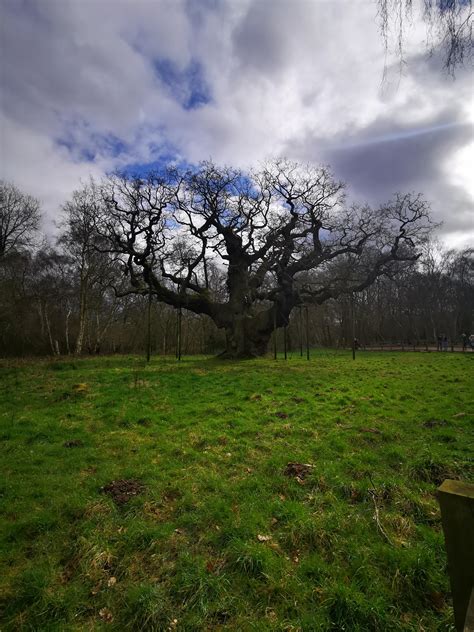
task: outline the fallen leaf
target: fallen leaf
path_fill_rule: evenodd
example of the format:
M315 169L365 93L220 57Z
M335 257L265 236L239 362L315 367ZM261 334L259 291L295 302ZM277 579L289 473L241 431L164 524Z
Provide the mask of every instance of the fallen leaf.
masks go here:
M112 622L113 620L113 616L111 612L108 608L103 608L99 610L99 614L100 618L107 622Z
M260 542L266 542L270 540L272 536L267 535L263 535L259 534L258 533L257 538Z
M116 577L112 576L113 577L110 577L107 583L108 587L110 587L114 586L117 582L117 581Z

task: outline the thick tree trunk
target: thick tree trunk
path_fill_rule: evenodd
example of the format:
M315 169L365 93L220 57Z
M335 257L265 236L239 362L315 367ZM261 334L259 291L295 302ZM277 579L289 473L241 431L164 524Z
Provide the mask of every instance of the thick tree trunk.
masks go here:
M219 357L233 359L242 359L260 357L266 353L268 344L272 333L272 327L268 325L262 328L257 318L243 315L235 318L231 324L225 328L226 336L226 349Z

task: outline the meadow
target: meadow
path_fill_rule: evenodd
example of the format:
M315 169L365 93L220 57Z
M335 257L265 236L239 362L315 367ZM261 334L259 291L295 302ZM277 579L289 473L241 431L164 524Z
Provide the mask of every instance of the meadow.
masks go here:
M446 478L474 481L474 353L358 353L354 362L349 352L317 352L309 362L294 355L289 360L221 361L210 358L153 358L149 365L137 356L0 362L0 622L0 630L77 630L390 631L453 630L446 557L435 488Z

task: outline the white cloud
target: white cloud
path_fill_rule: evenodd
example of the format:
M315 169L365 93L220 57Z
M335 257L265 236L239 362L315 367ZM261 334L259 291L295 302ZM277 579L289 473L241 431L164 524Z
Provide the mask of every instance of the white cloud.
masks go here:
M373 0L358 2L325 2L306 0L199 0L118 1L34 0L19 2L4 0L0 7L2 21L1 48L2 117L1 121L2 165L0 174L42 199L50 221L82 177L97 176L128 163L149 163L171 148L189 162L209 158L232 165L249 166L269 156L285 154L288 158L319 161L346 142L365 142L380 126L385 134L421 129L438 120L459 124L469 120L470 80L461 73L456 82L444 75L438 63L424 61L424 51L419 48L422 30L418 25L407 43L407 53L415 55L400 81L396 63L382 85L385 60ZM416 178L403 178L404 170L396 163L405 160L402 144L392 158L402 185L423 189L428 199L435 193L434 206L437 216L447 219L448 243L460 243L474 234L468 227L473 215L469 207L471 154L465 149L468 139L454 134L423 146L432 158L421 153ZM162 76L153 69L156 61L183 78L193 63L198 64L210 92L210 102L197 108L185 109ZM452 113L452 120L443 120L445 112ZM387 197L394 193L387 183Z

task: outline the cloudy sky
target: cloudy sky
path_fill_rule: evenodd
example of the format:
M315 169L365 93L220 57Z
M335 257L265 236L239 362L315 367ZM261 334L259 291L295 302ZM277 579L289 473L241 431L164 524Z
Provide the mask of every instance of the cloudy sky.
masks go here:
M377 205L399 191L422 192L432 205L435 218L444 222L440 236L447 245L461 247L474 243L474 179L470 174L474 162L472 73L460 69L455 80L445 74L439 57L428 58L423 40L425 31L415 18L406 40L406 64L401 71L395 54L385 56L373 0L0 0L0 61L1 83L0 122L0 175L40 199L47 218L45 228L50 231L62 204L83 179L130 166L146 166L174 159L193 163L205 159L248 168L267 158L281 156L304 162L330 164L337 177L346 180L352 199Z

